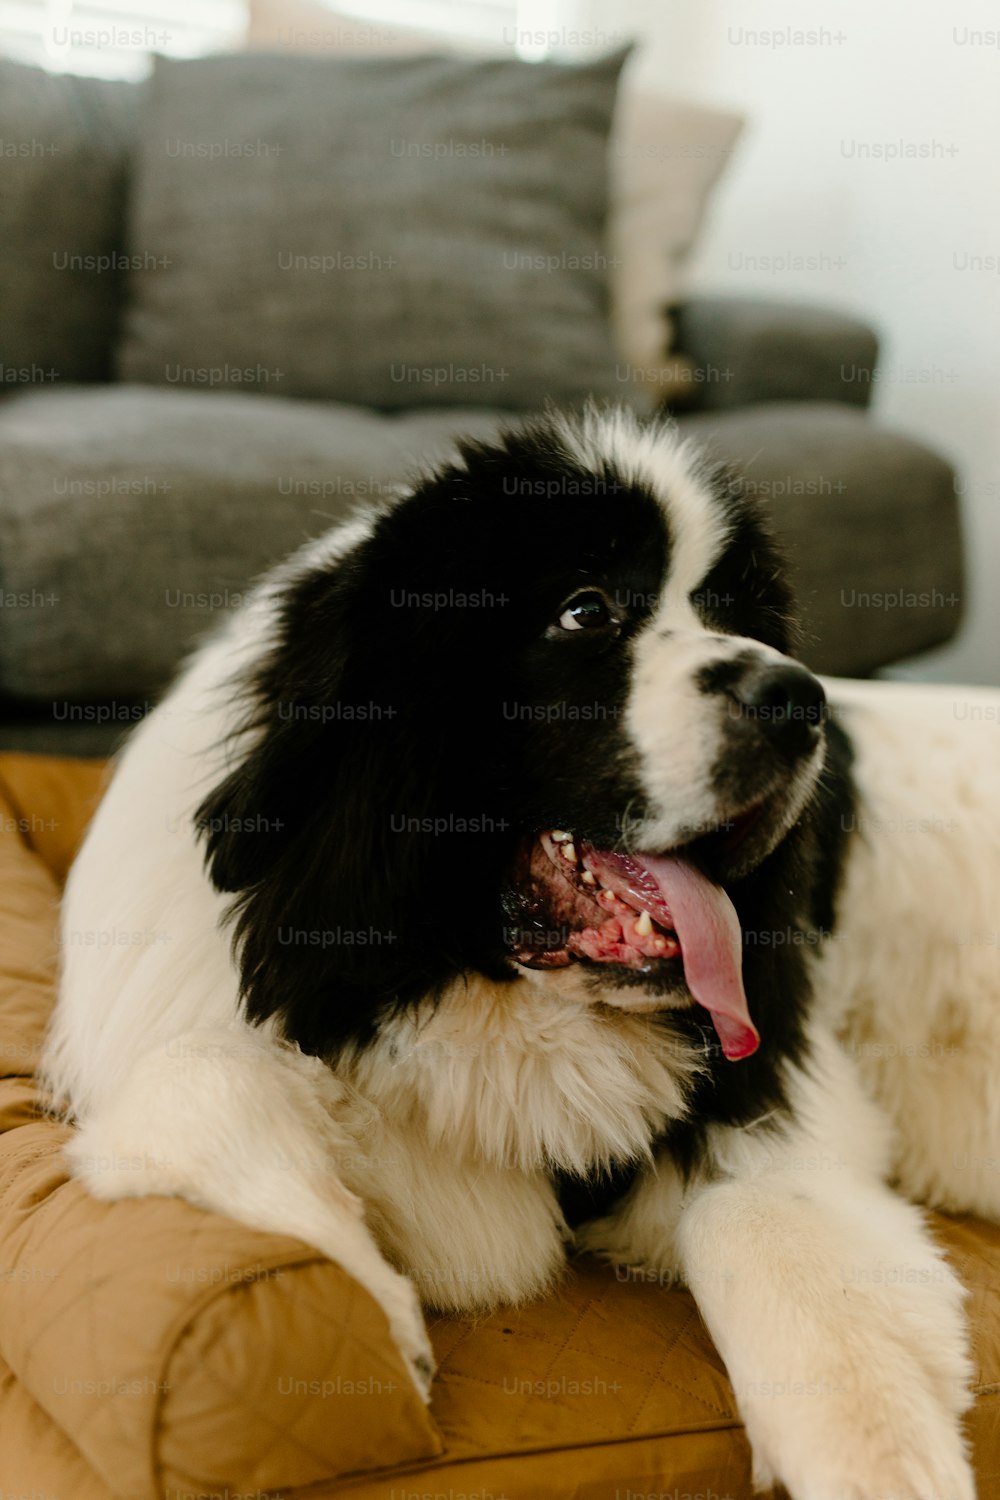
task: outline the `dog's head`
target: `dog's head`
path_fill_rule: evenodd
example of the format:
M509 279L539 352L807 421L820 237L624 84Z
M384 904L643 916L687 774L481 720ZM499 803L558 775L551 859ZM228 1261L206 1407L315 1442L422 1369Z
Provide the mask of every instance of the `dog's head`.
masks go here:
M272 641L254 676L249 750L200 810L214 884L239 896L237 937L249 1015L280 1015L287 1034L321 1054L371 1029L386 1009L439 991L462 972L582 988L594 1001L636 1011L707 1006L727 1057L748 1056L757 1041L740 980L740 926L728 893L764 862L802 815L824 760L823 689L791 656L791 600L781 564L761 515L734 480L703 468L664 425L641 426L622 413L591 413L579 422L553 417L460 450L460 456L347 538L314 547L271 584Z

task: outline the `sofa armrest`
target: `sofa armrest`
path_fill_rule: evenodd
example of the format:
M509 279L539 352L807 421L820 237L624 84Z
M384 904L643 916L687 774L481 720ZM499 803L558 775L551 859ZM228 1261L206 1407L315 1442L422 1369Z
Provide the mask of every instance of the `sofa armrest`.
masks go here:
M700 410L724 410L766 401L797 400L836 402L864 407L869 404L878 352L877 336L867 324L847 314L802 303L750 298L713 296L692 298L674 310L677 350L693 359L696 369L691 406Z

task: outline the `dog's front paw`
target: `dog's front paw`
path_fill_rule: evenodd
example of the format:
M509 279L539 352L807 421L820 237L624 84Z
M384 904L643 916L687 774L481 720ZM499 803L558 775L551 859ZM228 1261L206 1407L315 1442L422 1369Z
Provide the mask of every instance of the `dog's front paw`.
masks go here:
M921 1382L874 1383L861 1370L853 1381L804 1383L798 1391L748 1392L742 1403L753 1451L755 1488L765 1490L781 1482L794 1500L975 1500L975 1485L956 1418L936 1405Z
M369 1282L368 1289L379 1303L386 1315L392 1337L406 1364L408 1372L422 1400L426 1403L430 1400L431 1385L435 1368L435 1359L417 1294L411 1282L402 1275L384 1266L376 1287Z
M960 1414L968 1407L971 1371L961 1307L962 1289L949 1269L932 1257L924 1269L937 1279L894 1289L884 1297L880 1280L852 1293L840 1310L828 1305L808 1336L810 1317L786 1328L784 1357L778 1366L784 1378L771 1383L747 1381L740 1400L755 1453L755 1473L763 1481L784 1483L795 1500L975 1500L975 1484L965 1453ZM812 1305L813 1320L821 1304Z

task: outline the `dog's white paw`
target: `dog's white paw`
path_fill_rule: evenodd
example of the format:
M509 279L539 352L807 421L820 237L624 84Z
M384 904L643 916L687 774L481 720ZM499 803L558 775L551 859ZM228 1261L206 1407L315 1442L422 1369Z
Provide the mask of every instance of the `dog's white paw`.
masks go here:
M424 1403L429 1403L435 1364L434 1356L417 1294L412 1283L405 1277L386 1267L387 1276L377 1290L369 1285L367 1289L374 1295L388 1318L392 1338L403 1357L412 1380Z
M794 1500L975 1500L976 1492L957 1418L937 1406L922 1383L876 1388L862 1374L853 1389L819 1387L808 1396L775 1412L763 1412L753 1399L746 1403L746 1424L753 1448L755 1488L765 1490L780 1481Z
M429 1403L435 1361L420 1303L414 1286L409 1278L393 1269L380 1255L373 1255L369 1250L362 1255L352 1254L346 1242L332 1258L360 1283L381 1308L388 1320L390 1333L405 1362L409 1374L422 1400Z

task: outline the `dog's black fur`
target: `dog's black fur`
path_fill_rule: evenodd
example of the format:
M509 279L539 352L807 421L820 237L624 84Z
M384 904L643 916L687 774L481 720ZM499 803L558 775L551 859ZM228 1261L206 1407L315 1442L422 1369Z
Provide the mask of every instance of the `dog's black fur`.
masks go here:
M647 621L669 569L671 543L665 511L653 495L608 469L586 472L545 422L487 444L466 444L460 462L444 468L385 514L346 558L288 585L273 646L249 686L253 749L198 810L212 881L235 896L235 932L247 1015L257 1023L278 1014L284 1035L330 1061L346 1044L365 1045L388 1010L432 996L463 972L511 983L520 973L503 942L503 898L519 840L546 827L571 827L602 847L620 846L625 810L641 813L642 790L621 723L634 632ZM783 1106L780 1060L801 1058L809 994L807 956L832 926L852 798L849 744L835 725L827 726L827 760L818 793L795 828L751 874L726 884L744 930L744 986L763 1040L757 1054L735 1065L724 1059L705 1010L670 1011L661 1025L696 1042L709 1060L687 1121L673 1127L668 1143L684 1165L696 1159L701 1131L709 1121L744 1122ZM759 509L729 476L713 479L716 502L728 515L732 541L691 599L711 629L751 637L787 653L795 641L792 605L783 566ZM600 586L620 610L619 628L554 638L548 631L569 596L585 585ZM317 935L335 929L371 935L371 942L324 946Z

